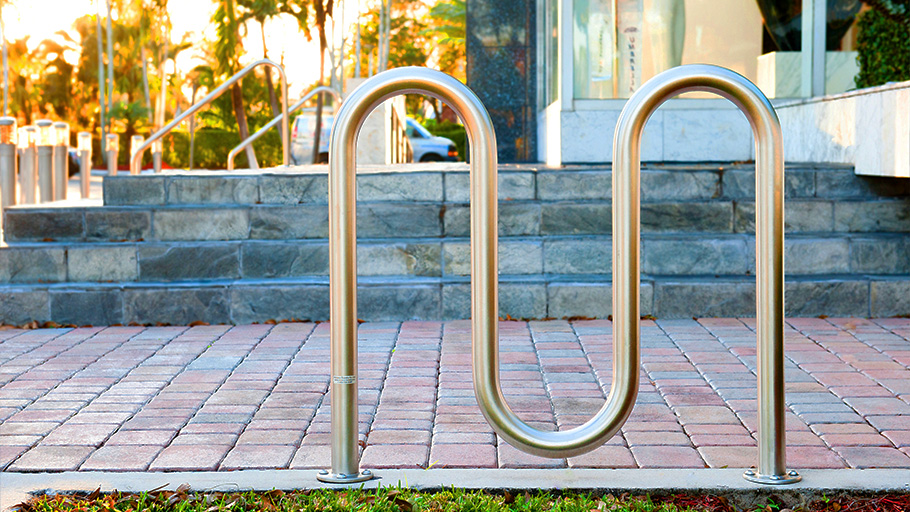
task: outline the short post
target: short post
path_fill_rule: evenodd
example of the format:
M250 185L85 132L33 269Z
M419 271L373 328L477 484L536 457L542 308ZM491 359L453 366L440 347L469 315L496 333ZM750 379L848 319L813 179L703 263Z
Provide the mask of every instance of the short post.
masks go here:
M36 153L37 127L30 125L19 129L17 144L19 149L19 183L21 196L20 200L20 204L36 204L37 170Z
M108 162L108 176L116 176L118 171L117 161L119 152L119 135L112 133L106 135L106 141L105 150L107 154Z
M50 202L54 201L54 161L53 157L54 135L52 129L53 125L53 121L45 119L35 121L38 129L37 152L38 179L39 197L41 203Z
M54 192L54 201L66 200L69 174L68 157L70 134L70 128L67 122L56 122L52 125L55 136L55 144L53 148Z
M17 122L15 118L11 117L0 117L0 209L4 210L16 204L16 160Z
M140 135L132 135L130 141L130 162L135 155L144 142L144 137ZM139 169L141 173L141 160L140 162Z
M155 173L160 173L162 169L162 165L163 147L162 141L160 139L153 142L151 148L152 148L153 168Z
M77 139L77 145L80 162L80 183L81 195L83 199L89 198L90 194L91 165L92 153L92 136L90 132L79 132Z

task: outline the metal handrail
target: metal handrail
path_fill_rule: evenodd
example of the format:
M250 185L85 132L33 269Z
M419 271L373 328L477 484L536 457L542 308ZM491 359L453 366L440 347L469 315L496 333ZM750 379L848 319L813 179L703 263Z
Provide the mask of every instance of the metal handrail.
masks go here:
M232 85L248 74L257 66L266 65L274 67L279 73L281 78L282 108L282 129L283 165L287 167L289 160L289 137L287 107L288 107L287 80L285 72L279 64L269 59L261 59L250 64L232 76L222 84L169 123L153 134L141 145L131 157L130 164L130 173L134 175L140 173L141 161L144 151L178 125L186 118L193 114L201 108L215 99L223 93Z
M228 171L234 170L234 160L237 154L262 136L270 129L280 122L285 116L284 112L283 114L275 117L272 120L231 150L228 155L227 166ZM318 86L310 91L287 110L288 115L294 113L304 105L307 101L320 92L331 94L340 105L342 101L341 95L333 88L326 86Z
M759 460L758 469L746 471L744 477L750 481L766 484L787 484L799 481L801 477L794 471L787 471L785 455L784 354L784 167L783 144L779 120L770 102L753 83L731 70L711 65L688 65L674 68L657 75L642 86L628 101L620 115L614 137L613 186L613 291L614 344L630 332L629 325L639 324L640 168L640 141L647 119L663 102L684 92L703 91L717 94L735 103L750 122L755 139L756 167L756 250Z

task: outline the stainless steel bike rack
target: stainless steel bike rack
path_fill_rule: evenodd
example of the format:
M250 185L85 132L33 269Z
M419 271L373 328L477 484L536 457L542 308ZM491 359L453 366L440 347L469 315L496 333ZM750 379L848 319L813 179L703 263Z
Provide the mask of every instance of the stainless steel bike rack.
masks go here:
M757 471L749 470L743 476L750 481L766 484L790 484L802 479L795 471L787 471L785 457L784 353L784 166L783 144L779 120L770 102L753 83L733 71L712 65L688 65L674 68L655 76L634 93L620 114L614 138L613 185L613 293L614 321L618 318L628 322L639 319L640 143L642 132L650 115L665 101L684 92L703 91L718 94L736 104L750 122L755 139L756 181L756 251L759 463Z
M496 136L487 111L470 89L446 74L423 68L398 68L378 74L362 84L347 99L336 116L329 148L329 218L332 404L332 468L317 475L322 482L351 483L372 479L370 471L360 471L358 452L357 316L355 143L363 121L379 103L397 94L422 93L447 101L463 120L470 140L472 366L475 395L481 411L494 430L515 447L532 454L560 459L590 451L612 438L632 412L639 386L640 352L640 138L648 117L666 100L681 93L696 90L714 92L735 102L750 120L756 137L758 309L759 421L759 470L745 472L746 479L768 485L798 482L799 475L785 468L783 341L783 153L779 122L769 102L753 84L734 72L714 66L681 66L656 76L631 97L620 117L614 138L613 211L613 380L606 404L587 423L566 431L541 431L526 424L510 409L501 391L499 371L498 298L498 208Z
M234 160L237 154L262 136L283 119L285 119L285 114L276 117L253 134L232 149L229 153L227 163L227 170L231 172L234 168ZM306 102L318 93L327 93L332 95L340 105L342 98L338 92L330 87L326 86L318 86L309 92L288 109L287 114L292 114L302 107Z
M278 71L281 78L282 110L281 122L283 155L283 165L287 167L289 160L289 149L288 140L289 136L288 125L288 110L287 79L283 68L277 63L269 59L262 59L250 64L232 76L222 84L169 123L149 137L142 145L137 148L130 161L130 173L135 175L140 173L142 156L147 149L187 118L225 92L231 85L240 80L258 66L265 65L273 67Z

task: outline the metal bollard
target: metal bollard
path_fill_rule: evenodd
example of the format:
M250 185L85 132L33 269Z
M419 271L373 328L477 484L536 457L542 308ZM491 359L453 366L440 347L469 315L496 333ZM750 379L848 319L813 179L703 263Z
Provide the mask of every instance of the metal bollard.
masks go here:
M151 146L152 152L153 164L153 168L155 173L160 173L162 169L163 145L162 141L160 139L153 142Z
M16 173L17 153L16 149L17 137L17 120L12 117L0 117L0 217L3 211L16 204Z
M108 176L116 176L118 171L118 165L117 161L119 152L119 135L117 134L111 133L106 135L106 139L105 150L107 154L108 162Z
M35 124L38 129L37 150L38 185L40 202L42 203L54 201L54 169L53 146L55 145L54 134L52 130L53 125L53 121L45 119L37 120Z
M80 185L81 195L84 200L90 197L90 187L92 159L92 136L90 132L79 132L77 136L77 147L80 160Z
M29 125L19 129L17 140L19 156L19 170L20 204L36 204L37 180L37 166L36 149L35 145L37 138L37 127Z
M66 200L69 177L69 156L70 128L67 122L54 122L53 128L55 143L53 150L54 190L54 201Z
M802 478L794 471L787 472L785 458L784 344L784 179L784 157L780 123L770 102L753 83L733 71L712 65L687 65L670 69L649 80L628 100L620 115L614 137L613 188L613 290L614 322L639 322L640 139L649 116L665 101L684 92L703 91L718 94L737 105L750 122L755 140L756 168L756 249L759 459L758 470L749 470L743 475L747 480L764 484L788 484L797 482Z

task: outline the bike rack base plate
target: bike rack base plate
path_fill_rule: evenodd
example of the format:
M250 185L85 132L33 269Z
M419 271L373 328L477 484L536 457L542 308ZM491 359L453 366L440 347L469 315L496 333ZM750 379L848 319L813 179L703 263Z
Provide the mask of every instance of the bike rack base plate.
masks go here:
M346 484L364 482L372 479L376 476L369 470L364 470L359 473L353 474L348 474L330 473L324 470L317 473L317 480L327 483Z
M766 475L758 474L755 470L751 469L744 472L743 477L749 481L760 484L783 485L793 484L802 480L802 477L797 472L792 470L783 475Z

